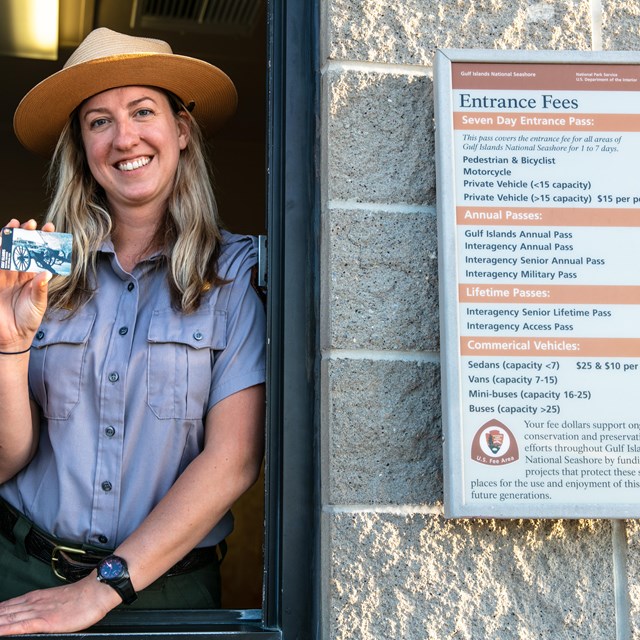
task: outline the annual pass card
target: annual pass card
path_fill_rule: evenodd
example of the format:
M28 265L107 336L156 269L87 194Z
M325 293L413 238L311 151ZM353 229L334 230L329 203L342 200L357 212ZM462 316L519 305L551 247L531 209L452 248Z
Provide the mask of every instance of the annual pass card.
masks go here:
M0 269L27 272L35 272L48 271L55 275L66 276L70 274L72 249L72 234L66 233L48 232L18 228L3 228L1 232L0 263Z

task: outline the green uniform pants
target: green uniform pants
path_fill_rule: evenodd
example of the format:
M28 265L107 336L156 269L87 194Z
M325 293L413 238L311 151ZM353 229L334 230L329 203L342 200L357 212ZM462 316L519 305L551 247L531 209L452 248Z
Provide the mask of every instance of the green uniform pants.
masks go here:
M221 594L219 560L214 558L211 563L191 572L169 577L162 577L138 593L138 599L131 605L120 605L123 609L207 609L220 607ZM57 586L64 584L53 572L49 565L27 554L24 545L24 539L31 526L26 518L20 518L14 528L15 543L0 534L0 602L33 590Z

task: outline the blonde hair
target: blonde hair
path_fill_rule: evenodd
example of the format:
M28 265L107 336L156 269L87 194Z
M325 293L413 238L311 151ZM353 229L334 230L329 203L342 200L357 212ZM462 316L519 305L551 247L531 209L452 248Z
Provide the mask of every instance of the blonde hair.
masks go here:
M167 278L174 306L187 314L198 308L203 294L212 287L223 283L216 273L216 263L221 240L218 210L211 183L211 174L204 150L204 141L200 128L185 106L172 94L161 90L168 98L176 118L185 117L190 125L189 143L181 153L159 240L163 247L168 263ZM46 220L54 223L56 231L73 233L73 259L70 276L63 278L54 278L49 285L49 307L75 312L92 297L95 291L97 255L102 242L110 236L113 226L104 191L91 175L82 143L77 108L62 131L49 168L49 183L53 193Z

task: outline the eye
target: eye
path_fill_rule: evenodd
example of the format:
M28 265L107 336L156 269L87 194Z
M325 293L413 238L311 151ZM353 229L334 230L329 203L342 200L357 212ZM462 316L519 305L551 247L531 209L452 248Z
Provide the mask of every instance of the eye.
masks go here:
M145 117L149 117L153 115L154 115L154 111L152 109L145 107L144 107L137 110L136 115L144 118Z
M107 124L108 120L107 118L103 117L99 117L90 121L89 126L90 129L95 129L103 126Z

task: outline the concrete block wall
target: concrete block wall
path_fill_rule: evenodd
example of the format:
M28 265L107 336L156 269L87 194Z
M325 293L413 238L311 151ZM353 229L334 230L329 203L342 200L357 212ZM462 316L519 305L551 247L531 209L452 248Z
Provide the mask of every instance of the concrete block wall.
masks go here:
M444 520L443 513L441 426L440 415L438 297L432 73L435 48L566 49L637 49L640 44L640 1L629 0L321 0L321 303L322 637L326 640L554 639L623 640L640 637L640 525L634 522L599 520Z

